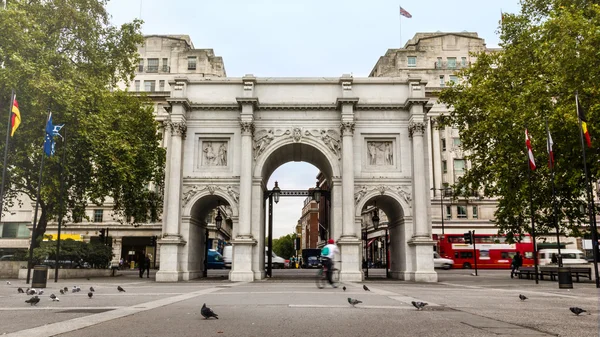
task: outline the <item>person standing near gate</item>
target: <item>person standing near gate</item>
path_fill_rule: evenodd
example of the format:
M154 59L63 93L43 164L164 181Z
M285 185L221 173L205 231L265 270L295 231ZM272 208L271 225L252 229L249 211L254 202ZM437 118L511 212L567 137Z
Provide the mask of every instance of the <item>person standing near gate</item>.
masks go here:
M150 255L149 253L145 258L145 269L147 273L147 278L149 278L150 268L151 264ZM142 273L142 278L143 276L143 271Z
M513 258L511 265L511 278L513 278L515 274L515 271L519 271L518 270L522 265L523 262L522 257L518 251L517 251Z
M145 259L143 255L138 262L139 273L139 277L142 278L145 270Z

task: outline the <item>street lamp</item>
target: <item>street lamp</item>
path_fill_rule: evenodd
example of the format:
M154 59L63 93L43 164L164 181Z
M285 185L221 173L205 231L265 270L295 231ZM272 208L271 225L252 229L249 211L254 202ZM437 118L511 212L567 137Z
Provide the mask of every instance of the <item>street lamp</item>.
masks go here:
M219 207L217 210L218 210L217 216L215 218L215 224L218 232L219 231L220 231L222 223L223 218L221 214Z
M278 182L276 181L275 180L275 185L272 191L272 193L275 203L278 203L280 196L281 190L278 186Z
M317 180L316 186L313 190L313 196L312 194L313 200L314 200L318 203L320 202L321 196L321 191L318 184L319 183Z
M375 209L372 217L372 221L374 229L375 230L379 229L378 228L380 219L378 215L378 209L376 207L376 202L375 205Z

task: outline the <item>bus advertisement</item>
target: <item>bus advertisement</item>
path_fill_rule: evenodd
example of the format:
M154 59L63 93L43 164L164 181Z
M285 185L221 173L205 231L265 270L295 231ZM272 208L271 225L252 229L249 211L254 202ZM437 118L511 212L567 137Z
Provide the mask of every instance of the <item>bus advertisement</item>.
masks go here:
M508 243L505 236L490 234L475 234L474 238L477 258L477 267L483 269L510 269L513 257L518 250L523 257L523 266L528 267L533 266L533 244L529 235L526 235L520 242L512 243ZM473 251L473 245L465 243L463 234L447 234L437 236L437 249L440 256L454 260L453 268L462 269L470 269L474 267Z

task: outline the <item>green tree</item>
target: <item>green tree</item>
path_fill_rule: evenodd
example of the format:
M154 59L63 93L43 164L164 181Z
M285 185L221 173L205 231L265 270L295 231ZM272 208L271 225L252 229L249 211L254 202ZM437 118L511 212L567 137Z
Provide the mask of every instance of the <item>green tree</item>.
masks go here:
M595 143L594 148L587 150L587 163L593 182L597 179L599 172L597 148L600 141L600 85L600 59L597 54L600 43L600 5L586 0L522 0L521 12L515 15L505 14L500 27L501 51L477 54L477 62L460 73L465 82L441 91L440 101L452 107L450 114L442 118L443 126L458 127L462 145L472 166L455 187L457 193L465 193L474 189L482 190L486 196L497 197L499 203L495 216L499 231L510 236L530 231L530 213L528 171L524 132L526 125L529 131L537 168L532 174L531 184L537 232L544 233L554 229L552 218L551 177L547 164L548 156L546 150L546 119L552 134L556 162L555 171L558 217L571 235L581 235L581 223L587 221L585 207L585 183L578 122L575 104L575 91L579 93L581 104L586 111L589 129Z
M294 241L296 237L296 233L292 234L289 234L273 240L273 251L279 256L285 259L289 259L292 256L296 255L296 251L294 249Z
M109 197L114 204L114 209L127 222L141 223L156 219L162 204L160 191L163 181L164 152L158 145L157 125L153 117L151 105L144 99L118 90L117 84L131 81L137 61L137 45L143 42L139 21L124 24L120 27L110 26L105 1L91 0L64 0L54 1L32 0L9 1L7 10L0 10L0 62L4 65L0 69L0 112L7 113L11 89L15 89L20 107L22 122L10 142L7 176L4 199L7 207L22 192L35 201L44 137L44 131L48 110L52 111L54 124L66 124L61 133L67 133L67 152L64 176L66 184L66 202L71 220L82 218L88 203L102 205ZM35 235L35 246L39 245L45 231L48 219L55 219L59 212L59 162L63 145L58 138L56 155L45 160L40 206L41 214ZM0 139L6 139L6 117L0 119ZM157 183L155 191L147 188L152 181ZM0 152L7 145L2 142Z

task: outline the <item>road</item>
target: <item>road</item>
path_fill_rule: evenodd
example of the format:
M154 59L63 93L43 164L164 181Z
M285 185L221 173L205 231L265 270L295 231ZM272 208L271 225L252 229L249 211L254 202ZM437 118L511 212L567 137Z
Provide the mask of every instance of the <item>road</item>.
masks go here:
M572 290L558 289L557 282L541 281L538 286L531 280L509 279L507 271L479 271L479 276L470 276L471 271L461 270L439 271L440 283L424 284L383 279L383 270L371 270L369 275L380 275L364 282L345 284L347 290L327 288L320 290L314 285L313 270L275 270L271 279L249 283L226 281L227 271L210 271L208 279L176 283L155 283L153 277L140 279L135 272L122 272L120 276L87 280L83 279L61 280L57 283L49 282L40 303L35 307L23 302L30 296L17 293L17 287L27 287L23 280L9 280L11 284L0 283L0 334L8 336L206 336L492 336L598 336L600 329L598 292L592 282L575 283ZM220 316L218 320L205 320L200 315L200 308L204 302ZM79 285L83 291L60 296L58 288ZM569 310L574 305L588 310L590 315L575 316ZM423 311L418 311L409 303L414 300L429 302ZM364 302L354 307L348 304L347 297L356 298ZM48 297L51 292L57 294L61 302L52 302ZM96 291L92 299L87 297L87 290L92 285ZM530 298L525 301L518 300L519 293ZM119 293L116 288L120 284L127 292ZM369 292L362 290L363 283L370 288Z

